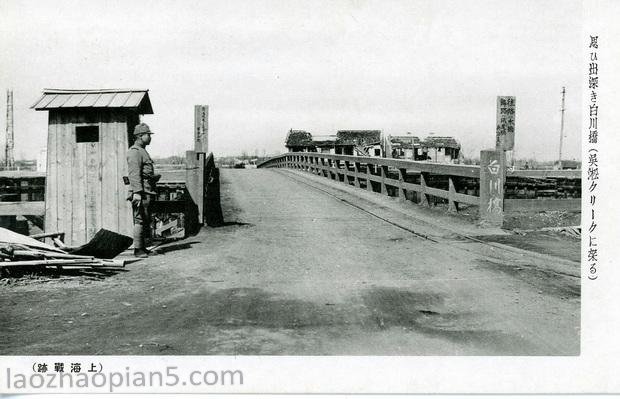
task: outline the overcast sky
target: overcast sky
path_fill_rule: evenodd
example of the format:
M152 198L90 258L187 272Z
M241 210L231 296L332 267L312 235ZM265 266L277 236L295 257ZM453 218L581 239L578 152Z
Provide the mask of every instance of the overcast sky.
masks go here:
M581 1L463 1L233 1L79 1L27 2L4 0L0 3L0 86L2 90L1 141L4 147L5 89L14 89L16 155L32 158L46 145L47 113L29 109L44 88L148 88L155 114L143 118L156 133L150 151L153 156L180 154L193 146L193 104L210 105L210 149L217 155L281 151L288 128L308 130L314 134L334 134L337 129L380 129L389 134L453 135L461 142L465 156L476 156L482 148L494 146L496 95L514 95L517 99L516 156L545 160L558 158L561 88L567 88L564 152L567 158L580 158L581 83L583 79Z

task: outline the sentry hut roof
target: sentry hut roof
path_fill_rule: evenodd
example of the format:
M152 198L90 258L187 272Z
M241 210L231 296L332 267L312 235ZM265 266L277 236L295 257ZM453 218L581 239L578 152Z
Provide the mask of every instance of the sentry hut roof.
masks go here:
M444 148L453 148L460 149L461 145L452 137L448 136L429 136L421 143L423 147Z
M302 130L295 130L291 129L288 133L285 142L286 147L307 146L312 145L312 136L309 132Z
M342 145L364 145L375 142L380 141L381 137L381 130L339 130L337 133L338 141L337 139L337 144Z
M34 104L30 107L36 110L44 110L74 108L135 108L139 114L153 114L153 111L148 94L148 89L103 89L87 90L79 89L75 90L65 89L44 89L42 97Z

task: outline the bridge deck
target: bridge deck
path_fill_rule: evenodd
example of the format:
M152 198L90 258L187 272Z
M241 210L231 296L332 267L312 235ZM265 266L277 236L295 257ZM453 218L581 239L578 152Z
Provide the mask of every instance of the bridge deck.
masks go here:
M424 222L402 212L338 190L286 172L270 169L226 170L222 170L222 204L227 225L219 228L208 228L186 242L169 246L163 254L128 266L128 272L83 285L72 281L25 285L1 291L0 300L6 305L2 325L4 339L0 346L0 354L60 353L99 354L256 354L319 355L329 354L412 355L502 354L575 355L579 353L580 293L577 264L486 245ZM33 294L44 289L45 295ZM47 328L37 329L43 322Z

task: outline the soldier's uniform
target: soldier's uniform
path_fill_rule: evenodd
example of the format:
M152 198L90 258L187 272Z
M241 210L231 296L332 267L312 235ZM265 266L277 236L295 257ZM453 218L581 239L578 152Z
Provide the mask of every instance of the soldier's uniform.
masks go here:
M149 207L155 193L155 186L159 176L154 173L154 168L152 159L144 147L137 142L129 148L127 153L129 188L128 200L132 201L133 220L134 225L133 232L134 243L133 245L135 250L144 250L146 245L145 241L150 235L151 215ZM141 123L137 125L134 131L134 136L137 137L146 133L152 133L146 124ZM139 193L141 197L141 201L133 201L133 193Z

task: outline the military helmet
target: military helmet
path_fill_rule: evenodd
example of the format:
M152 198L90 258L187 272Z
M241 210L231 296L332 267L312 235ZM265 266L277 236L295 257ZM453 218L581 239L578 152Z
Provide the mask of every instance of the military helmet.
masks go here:
M143 134L154 134L150 129L148 125L144 123L139 123L141 124L136 125L134 129L133 135L135 136L139 136Z

